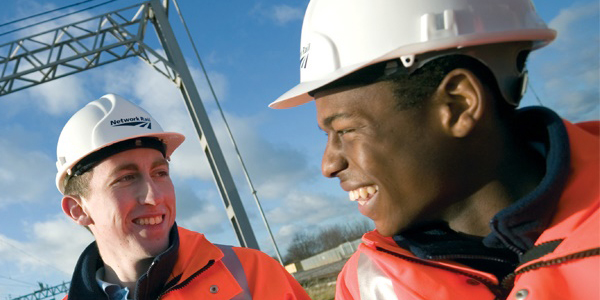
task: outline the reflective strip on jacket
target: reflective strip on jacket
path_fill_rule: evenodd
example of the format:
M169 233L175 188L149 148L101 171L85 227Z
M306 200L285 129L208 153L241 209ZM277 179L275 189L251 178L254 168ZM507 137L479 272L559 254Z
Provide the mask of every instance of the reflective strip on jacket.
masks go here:
M236 299L235 296L241 293L243 289L223 261L223 252L216 246L205 239L203 235L179 227L180 243L179 257L168 282L181 275L175 284L165 292L160 299L168 300L199 299ZM297 299L301 300L310 299L304 290L290 274L276 261L262 252L252 249L237 247L232 248L243 268L249 289L254 300L264 299Z
M536 241L535 246L546 245L562 240L552 252L531 260L519 266L508 278L508 285L515 283L506 299L549 300L600 299L600 230L599 199L600 143L599 138L600 122L588 122L575 125L565 121L571 152L571 169L568 180L551 223ZM364 300L383 299L387 300L430 299L440 300L447 299L498 299L502 293L498 279L493 275L479 271L451 261L418 259L408 251L398 247L392 238L382 236L375 231L363 235L363 242L344 267L337 280L336 300Z

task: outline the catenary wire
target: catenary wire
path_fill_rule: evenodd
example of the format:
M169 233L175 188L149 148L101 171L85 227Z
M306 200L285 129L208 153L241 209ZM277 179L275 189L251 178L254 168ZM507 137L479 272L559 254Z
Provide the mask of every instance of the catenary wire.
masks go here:
M15 20L1 24L0 23L0 27L1 27L16 23L33 18L41 16L47 14L76 6L85 3L93 1L97 1L95 0L86 0L84 1L79 2L69 5L65 6L51 10L36 14L26 17Z
M1 236L0 237L0 241L26 255L36 260L37 261L47 265L56 270L60 272L64 273L68 275L72 275L71 274L65 271L60 269L53 265L19 248L8 242L5 237Z
M528 86L531 90L534 95L540 106L544 106L534 89L532 83L531 85L531 81L528 81L527 86L528 84Z
M196 47L189 30L178 5L177 0L173 0L173 2L186 32L205 77L210 90L218 108L230 138L242 167L244 173L261 215L269 234L277 255L279 261L283 266L283 261L267 220L257 195L257 192L254 187L242 158L241 154L235 141L229 126L215 92L209 79L207 72L199 55Z
M38 285L28 282L27 282L20 280L12 278L8 276L6 276L0 275L0 278L14 281L15 282L29 286L36 286Z
M12 33L29 28L45 23L53 21L62 18L75 14L101 6L113 2L118 1L116 0L109 0L104 2L82 9L69 13L59 16L55 17L42 21L38 22L22 27L7 32L1 33L0 32L0 36L6 35Z

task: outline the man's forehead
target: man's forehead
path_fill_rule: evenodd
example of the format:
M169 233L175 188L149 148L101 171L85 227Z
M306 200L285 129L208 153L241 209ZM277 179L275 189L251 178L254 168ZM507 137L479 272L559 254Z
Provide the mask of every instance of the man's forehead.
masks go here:
M389 85L385 82L379 82L366 86L345 87L335 90L324 92L315 99L318 121L320 126L329 126L334 121L338 119L354 118L360 115L371 106L373 106L375 101L381 101L382 94L385 89L389 89ZM386 96L391 93L388 90Z

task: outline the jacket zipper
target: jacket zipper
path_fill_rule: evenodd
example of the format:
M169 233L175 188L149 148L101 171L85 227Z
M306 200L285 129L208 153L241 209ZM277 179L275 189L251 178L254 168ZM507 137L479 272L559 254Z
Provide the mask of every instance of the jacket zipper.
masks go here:
M490 257L482 255L434 255L427 258L430 259L448 260L461 259L482 259L486 260L499 262L504 263L508 263L510 264L511 262L506 260L494 257Z
M560 264L572 260L580 259L596 255L600 255L600 248L594 248L574 253L561 257L535 263L524 267L508 275L503 279L501 284L504 289L512 289L514 285L514 281L516 276L527 272L541 268L555 265Z
M440 265L423 260L407 256L376 246L376 249L383 252L394 256L410 262L424 265L441 269L448 271L468 277L476 280L484 284L494 295L498 299L503 299L506 293L500 286L495 284L491 281L486 278L465 272L449 267L442 265Z
M160 299L167 294L173 291L181 289L185 287L195 278L201 274L213 265L214 265L215 261L216 260L210 260L206 265L192 275L186 279L181 283L170 288L159 295L158 299Z

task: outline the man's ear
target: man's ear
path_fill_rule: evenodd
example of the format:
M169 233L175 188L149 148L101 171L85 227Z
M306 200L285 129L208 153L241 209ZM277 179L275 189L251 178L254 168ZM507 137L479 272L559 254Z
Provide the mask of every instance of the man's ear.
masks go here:
M465 69L455 69L448 73L442 81L437 91L439 98L442 102L441 113L441 117L442 125L446 132L455 137L465 137L470 133L481 118L484 112L485 104L483 97L485 96L484 88L479 79L471 72Z
M78 224L84 226L88 226L94 222L85 210L84 210L81 197L73 196L64 196L61 203L63 211L66 215L72 219Z

